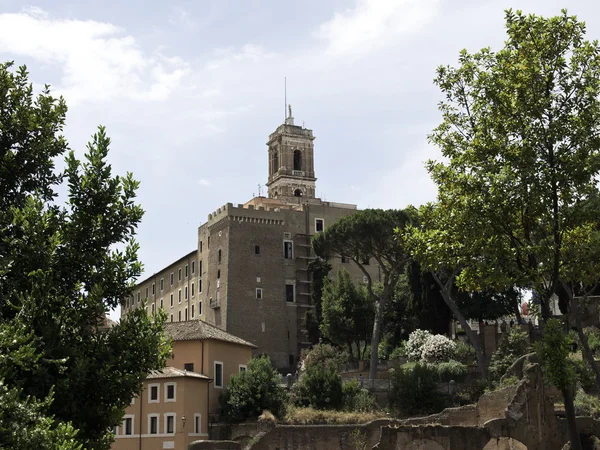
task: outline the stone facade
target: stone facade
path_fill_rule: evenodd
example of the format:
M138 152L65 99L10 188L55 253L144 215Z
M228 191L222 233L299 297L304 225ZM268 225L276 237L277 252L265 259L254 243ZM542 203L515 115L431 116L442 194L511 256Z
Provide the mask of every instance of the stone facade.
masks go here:
M135 288L133 299L127 299L122 309L122 314L139 305L144 298L148 298L147 309L149 313L161 307L168 313L168 321L203 320L256 345L259 353L267 353L277 367L284 370L295 370L301 350L309 345L302 323L307 310L311 307L311 280L307 265L314 259L311 244L312 237L341 218L357 211L356 205L328 202L315 197L314 147L312 131L295 125L291 116L269 137L268 146L269 188L268 197L256 197L242 205L227 204L208 215L208 220L198 228L198 248L141 283ZM356 280L364 280L359 268L340 256L332 261L332 277L341 266L348 270ZM374 280L379 279L379 271L374 261L367 267Z

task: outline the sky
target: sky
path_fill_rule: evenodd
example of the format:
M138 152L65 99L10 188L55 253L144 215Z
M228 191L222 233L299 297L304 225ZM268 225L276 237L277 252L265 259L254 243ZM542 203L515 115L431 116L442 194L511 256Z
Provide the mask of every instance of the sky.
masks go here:
M64 96L69 107L65 134L71 147L80 157L98 125L105 125L112 142L109 160L116 175L131 171L141 183L137 198L146 212L138 230L139 256L145 267L143 279L197 247L197 228L211 212L228 202L236 204L250 200L267 181L267 138L284 120L284 76L287 80L287 97L297 124L314 130L317 195L325 200L357 204L359 208L402 208L434 200L436 192L424 166L425 160L440 158L439 150L427 143L427 135L441 120L437 105L442 96L433 82L438 65L456 65L461 48L473 52L488 46L497 51L505 41L504 10L511 8L546 16L558 15L562 7L586 22L588 39L600 39L600 2L589 0L345 0L235 0L149 2L140 0L68 1L61 0L31 2L0 0L0 59L27 65L34 87L50 84L54 94Z

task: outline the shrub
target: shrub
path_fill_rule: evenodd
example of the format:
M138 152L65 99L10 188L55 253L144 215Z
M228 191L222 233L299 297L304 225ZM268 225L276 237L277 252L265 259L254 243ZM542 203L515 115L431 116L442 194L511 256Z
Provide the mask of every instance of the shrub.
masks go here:
M574 401L575 411L577 416L588 416L592 417L596 419L600 417L600 401L597 397L593 395L587 394L582 390L578 390L575 397Z
M407 346L407 341L402 341L399 346L392 350L392 351L389 356L390 361L391 360L398 359L401 357L406 357L407 355L407 351L406 344Z
M421 356L422 360L429 362L442 362L450 360L454 357L456 347L454 342L448 338L442 335L432 335L424 343Z
M520 357L528 353L531 348L527 331L521 331L518 327L513 327L509 333L503 335L498 348L493 354L489 368L490 377L496 382L505 374L507 369Z
M454 360L450 360L452 361L438 363L435 366L437 370L440 381L444 382L448 382L452 380L459 382L464 381L468 373L468 367L464 364Z
M407 356L410 361L418 361L422 359L422 353L423 347L428 338L432 336L432 335L429 331L417 329L410 334L408 340L406 344L406 352Z
M271 411L276 416L280 416L284 413L285 399L285 394L280 385L280 375L272 366L268 356L251 359L247 366L247 370L234 375L230 378L227 390L219 397L223 416L228 422L240 422L252 418L257 418L265 410Z
M597 353L600 349L600 330L595 327L588 327L584 329L584 333L587 337L588 341L588 345L593 353Z
M303 351L301 356L300 371L301 372L305 371L309 366L322 366L324 365L333 367L336 371L339 370L342 365L347 362L347 355L341 352L335 347L328 344L319 344L314 346L308 352Z
M340 409L343 403L342 380L333 364L313 364L307 365L304 372L294 387L296 402L305 406L310 406L316 409Z
M432 365L425 363L417 363L413 368L401 368L397 370L391 370L391 386L389 398L390 406L407 415L422 414L429 414L438 411L442 408L443 404L442 398L437 391L438 375L437 371Z
M455 344L456 344L455 353L455 359L463 363L467 363L470 358L475 358L475 351L473 347L468 343L462 340L458 340Z
M595 374L591 366L587 360L572 360L575 367L576 376L579 384L585 393L590 393L590 391L595 390L596 386Z
M375 398L371 395L369 391L363 388L358 381L353 380L343 384L342 390L343 396L343 408L345 411L358 412L366 412L373 411L376 407Z

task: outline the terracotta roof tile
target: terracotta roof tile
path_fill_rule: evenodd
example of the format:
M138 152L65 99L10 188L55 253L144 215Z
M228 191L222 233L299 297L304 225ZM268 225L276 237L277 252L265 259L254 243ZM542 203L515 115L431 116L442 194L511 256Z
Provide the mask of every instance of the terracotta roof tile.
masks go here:
M238 337L224 331L201 320L188 320L190 321L172 322L165 323L165 335L176 341L201 340L214 339L252 347L256 349L255 345Z
M199 373L183 370L172 367L165 367L164 369L160 370L151 371L149 375L145 378L150 379L162 379L167 378L190 377L197 378L201 379L210 380L210 378L206 376Z

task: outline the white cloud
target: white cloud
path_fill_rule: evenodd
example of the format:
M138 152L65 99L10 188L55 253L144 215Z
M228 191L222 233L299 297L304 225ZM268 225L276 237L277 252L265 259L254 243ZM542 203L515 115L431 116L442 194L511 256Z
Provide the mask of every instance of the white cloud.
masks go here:
M205 179L198 179L197 182L199 185L204 186L209 186L211 184L209 180Z
M328 53L343 56L360 56L365 53L384 46L394 42L399 35L412 33L419 30L431 21L435 16L439 8L440 0L356 0L355 8L336 13L332 19L322 24L317 31L317 36L326 41Z
M179 87L184 76L190 72L187 64L179 58L167 58L159 53L147 54L140 47L133 36L123 34L121 29L111 24L90 20L62 20L49 18L40 8L29 8L17 14L0 14L0 47L13 54L30 57L50 65L56 65L62 72L56 92L64 95L70 105L86 101L105 101L115 98L126 98L139 100L156 101L166 99L172 91Z

